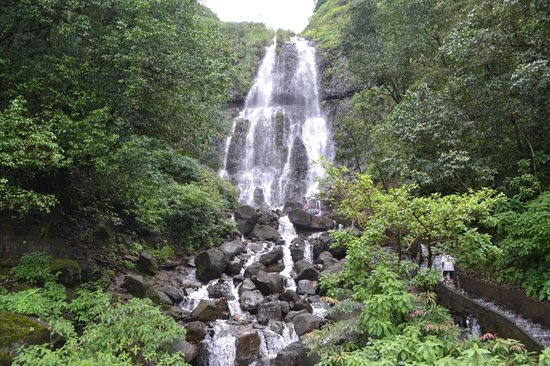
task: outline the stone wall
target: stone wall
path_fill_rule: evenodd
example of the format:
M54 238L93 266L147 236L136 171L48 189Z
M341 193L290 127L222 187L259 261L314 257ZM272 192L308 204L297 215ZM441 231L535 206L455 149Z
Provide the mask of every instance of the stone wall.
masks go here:
M489 283L460 272L459 277L459 286L467 292L479 297L489 299L494 303L499 304L524 316L550 329L550 303L538 301L536 298L526 296L524 292L518 289Z
M459 293L440 282L435 289L438 296L439 304L449 309L456 315L472 315L477 319L484 331L494 333L500 337L505 338L511 338L516 339L523 343L529 351L536 351L540 352L544 347L538 341L534 339L524 330L499 312L485 307L475 302L468 297Z

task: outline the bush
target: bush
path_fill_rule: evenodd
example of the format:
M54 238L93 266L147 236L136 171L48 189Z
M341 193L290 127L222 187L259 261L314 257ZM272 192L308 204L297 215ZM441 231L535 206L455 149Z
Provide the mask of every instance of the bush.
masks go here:
M34 252L23 255L19 264L10 271L18 281L23 281L31 285L42 285L49 281L55 280L55 276L52 274L49 266L52 261L52 257L44 252Z

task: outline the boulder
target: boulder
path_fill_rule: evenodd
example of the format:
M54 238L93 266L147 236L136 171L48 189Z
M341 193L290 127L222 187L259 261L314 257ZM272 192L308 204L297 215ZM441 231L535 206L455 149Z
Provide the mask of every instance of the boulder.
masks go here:
M122 284L121 287L126 290L131 294L136 297L140 298L144 298L147 290L151 285L151 283L143 278L142 276L138 275L126 275Z
M79 264L74 260L68 259L55 259L49 264L50 272L54 274L58 274L57 281L66 287L73 288L77 286L82 283L81 272L81 268Z
M296 273L296 281L305 280L317 281L319 278L319 273L311 263L304 259L295 262L294 268Z
M243 235L248 236L251 232L255 226L259 218L259 215L254 207L245 205L238 208L234 211L234 216L236 223L237 221L237 226L239 230Z
M181 292L176 288L172 286L168 286L158 289L167 295L174 303L179 303L183 300L183 296Z
M307 313L309 314L302 314L295 316L292 320L297 335L300 336L313 330L318 329L321 325L322 319L317 316Z
M262 207L265 203L265 198L264 193L262 188L258 187L256 187L253 192L253 197L254 205L257 207Z
M185 327L187 331L186 336L186 340L191 343L197 344L205 338L207 329L205 324L199 321L195 321L188 323Z
M295 302L293 308L294 311L306 310L308 313L312 313L313 311L313 309L311 305L306 299L302 298L301 299Z
M268 295L282 292L284 284L284 277L277 273L270 273L263 271L259 271L257 275L251 278L256 286L262 293L264 296Z
M331 248L332 239L328 233L322 233L322 234L314 238L308 240L313 247L313 255L316 260L321 253L327 251L333 254L334 257L341 259L346 256L346 251L345 247Z
M257 275L259 271L265 271L267 270L266 267L262 264L258 262L254 262L245 269L244 276L248 278L252 277Z
M50 342L50 333L46 323L35 318L14 313L1 311L0 314L0 365L10 365L12 360L12 354L18 347L26 345L38 345Z
M307 310L303 309L298 311L294 310L288 312L285 317L285 322L291 322L297 315L308 314L310 313Z
M288 289L282 294L281 294L280 298L285 301L293 303L298 302L296 301L300 300L300 296L296 293L296 291L289 289Z
M163 314L172 318L176 321L180 321L185 320L189 318L190 312L188 311L175 306L163 306Z
M297 292L298 294L307 295L314 295L318 292L319 288L319 283L316 281L304 280L300 280L298 283L297 288Z
M176 341L170 344L170 348L169 353L173 354L179 352L183 354L186 362L191 362L197 357L198 353L198 347L190 343L185 340L179 340L181 341Z
M266 270L268 272L273 272L278 273L283 271L285 267L286 266L282 263L274 263L270 265L269 265Z
M219 311L217 306L215 302L211 300L201 300L198 306L192 311L191 315L191 319L198 321L207 322L213 321L219 318Z
M229 319L231 316L231 314L227 299L223 297L214 301L218 311L218 319Z
M239 336L235 341L236 350L235 361L235 366L246 366L252 363L258 356L260 349L261 340L256 330L252 332L246 333Z
M262 241L270 241L274 242L281 238L279 232L274 228L270 226L266 225L262 225L258 224L253 229L249 236L251 240Z
M291 256L294 262L296 262L302 259L304 259L305 245L305 241L298 237L292 240L290 247Z
M251 291L245 291L241 294L239 302L242 309L249 311L255 311L258 305L262 303L265 299L261 292L258 290Z
M150 299L151 300L156 304L161 305L173 305L173 302L170 297L168 297L165 293L151 287L147 288L147 289L145 293L145 297Z
M204 281L209 281L213 279L218 278L224 271L227 265L227 259L224 253L216 248L212 248L197 255L195 259L196 273L198 279Z
M310 214L302 209L296 209L289 211L288 216L290 221L298 228L306 230L317 231L326 231L334 228L334 221L332 220Z
M311 354L311 350L307 347L300 341L296 342L292 343L279 352L276 357L272 362L272 366L312 366L320 362L320 356L316 353Z
M283 248L279 246L278 246L274 248L274 249L260 257L260 261L263 265L267 266L280 260L283 258Z
M333 254L328 251L323 251L325 252L322 252L318 255L317 260L318 263L323 263L324 260L329 259L334 259L334 258Z
M150 254L146 252L141 252L138 259L136 264L139 271L152 276L156 275L158 272L158 264L155 258Z
M244 246L243 242L239 240L235 240L235 241L224 242L218 249L225 255L228 261L232 261L235 257L237 255L244 251Z
M282 309L280 301L272 301L270 302L262 303L257 306L257 321L261 324L267 324L271 320L278 321L282 319Z
M304 205L303 203L299 202L285 202L285 203L283 207L283 211L282 211L284 215L288 214L290 211L298 209L303 209Z
M322 273L329 273L338 272L344 269L345 264L344 260L340 261L334 258L329 258L324 260L323 261L323 268Z
M260 216L258 220L257 224L266 225L272 227L277 230L279 227L279 216L272 211L270 210L261 209L263 210L260 210Z
M240 296L245 291L252 291L256 289L256 287L252 280L251 280L247 278L245 279L244 279L240 286L238 291Z
M235 300L235 296L232 292L231 284L220 278L215 284L210 285L207 289L210 298L214 298L215 299L224 297L229 300Z
M240 260L236 259L235 260L229 261L224 272L230 276L237 275L241 272L242 268L242 263Z

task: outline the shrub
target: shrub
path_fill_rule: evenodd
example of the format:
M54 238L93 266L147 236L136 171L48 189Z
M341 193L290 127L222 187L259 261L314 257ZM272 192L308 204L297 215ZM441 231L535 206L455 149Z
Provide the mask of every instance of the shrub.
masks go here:
M12 269L11 272L18 281L23 281L32 285L42 285L48 281L53 281L56 277L52 274L49 266L52 260L51 256L44 252L34 252L23 255L19 264Z

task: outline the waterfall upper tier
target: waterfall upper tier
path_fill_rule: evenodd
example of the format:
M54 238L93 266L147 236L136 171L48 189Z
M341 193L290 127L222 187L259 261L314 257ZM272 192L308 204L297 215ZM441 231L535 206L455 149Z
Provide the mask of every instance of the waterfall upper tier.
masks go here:
M314 49L305 39L293 38L279 47L274 43L266 49L266 54L260 66L256 80L247 97L244 108L234 121L232 137L227 141L226 150L225 173L238 185L241 203L259 206L265 203L272 207L281 205L287 201L302 201L304 197L313 195L318 191L315 177L324 175L324 171L320 164L311 164L322 157L332 161L333 149L329 128L320 107L318 89L318 75Z

